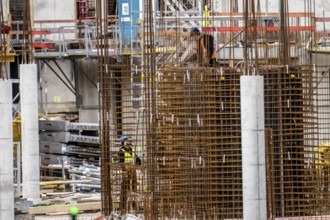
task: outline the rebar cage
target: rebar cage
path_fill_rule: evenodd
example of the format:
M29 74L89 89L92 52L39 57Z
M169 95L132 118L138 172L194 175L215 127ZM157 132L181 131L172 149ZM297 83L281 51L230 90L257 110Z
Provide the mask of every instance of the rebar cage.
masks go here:
M287 1L283 1L284 26L257 26L267 21L256 5L245 1L245 9L250 9L249 13L243 14L244 21L237 21L229 14L229 21L217 20L214 14L212 26L204 27L205 32L213 35L219 48L216 66L204 66L194 62L186 62L185 57L189 52L194 50L189 32L180 27L183 19L176 13L178 26L170 29L165 17L161 20L154 22L151 1L146 1L143 20L143 41L128 54L108 55L107 39L99 39L99 87L101 138L102 155L101 159L102 173L102 210L105 215L110 215L114 211L122 214L132 213L144 219L243 219L243 203L241 134L240 75L260 75L264 77L264 100L265 124L267 199L267 213L269 219L287 217L327 219L330 205L328 169L330 161L330 137L329 133L330 117L329 105L330 99L330 73L327 55L320 56L311 52L313 43L307 44L314 35L311 1L304 1L307 7L303 17L288 13ZM143 163L118 163L118 156L121 146L119 139L123 135L132 137L133 143L133 150ZM107 24L100 16L98 34L106 36ZM101 14L100 0L96 3L97 13ZM216 25L230 26L230 32ZM237 1L231 1L233 8L237 8ZM244 22L244 28L238 28Z

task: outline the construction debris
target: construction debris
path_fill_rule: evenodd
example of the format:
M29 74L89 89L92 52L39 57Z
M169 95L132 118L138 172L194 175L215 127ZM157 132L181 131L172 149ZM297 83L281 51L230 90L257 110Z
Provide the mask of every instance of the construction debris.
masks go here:
M99 211L101 208L101 202L94 202L92 203L83 203L77 204L57 205L40 206L30 207L28 213L30 214L35 214L33 215L40 214L53 213L64 212L69 213L70 208L74 205L76 207L81 211Z

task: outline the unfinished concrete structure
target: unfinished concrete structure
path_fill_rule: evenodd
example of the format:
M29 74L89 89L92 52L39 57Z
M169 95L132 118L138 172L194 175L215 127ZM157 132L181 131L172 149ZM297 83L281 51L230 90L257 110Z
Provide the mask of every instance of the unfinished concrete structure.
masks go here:
M179 3L173 7L169 4L162 4L154 17L153 1L144 1L142 20L143 35L141 44L136 47L131 41L130 48L124 46L114 49L122 52L114 57L107 39L98 41L99 70L100 119L102 144L103 212L108 215L119 209L122 180L126 175L122 165L114 161L120 147L117 141L121 135L132 136L135 143L135 152L143 159L142 166L135 166L139 187L127 194L126 213L134 213L146 219L224 219L249 218L253 211L243 210L243 200L250 201L254 198L243 198L243 186L242 172L247 171L242 160L242 141L240 87L240 75L259 75L264 77L265 144L265 158L256 158L264 161L266 188L258 188L265 193L259 198L264 202L258 206L268 210L260 212L260 219L284 217L327 216L327 196L325 175L314 175L325 170L325 152L321 153L319 145L327 139L321 137L330 131L324 127L330 115L324 109L327 97L323 82L329 78L320 76L323 67L313 63L313 55L309 52L315 45L314 1L304 1L305 11L298 13L289 12L289 1L279 1L279 13L264 11L259 1L226 1L227 13L219 13L214 7L211 15L194 11L174 13L181 10ZM188 58L194 51L193 40L188 32L196 25L200 27L201 32L214 36L218 58L216 65L203 67L190 62ZM105 35L107 25L99 18L98 32L100 36ZM101 14L102 1L97 1L96 14ZM133 29L140 24L133 19L130 25ZM253 178L259 178L250 173L243 174ZM207 26L203 25L205 20L211 21Z
M34 64L22 64L20 67L21 79L20 83L21 105L22 127L22 163L23 197L35 203L39 202L40 198L40 191L39 187L40 177L40 173L35 171L40 170L39 153L39 139L38 116L38 103L37 94L38 90L37 83L37 66Z
M118 140L121 135L133 136L136 154L143 160L142 165L133 167L137 174L137 190L131 190L127 196L125 213L133 213L146 219L221 219L246 218L243 201L244 188L242 157L242 144L240 77L251 75L264 76L264 95L266 158L266 182L267 202L262 195L262 204L267 204L267 219L281 217L324 216L328 214L329 200L328 189L328 157L329 127L328 97L329 91L328 63L326 58L319 59L312 53L327 50L327 46L317 47L318 35L315 22L326 21L315 17L314 11L319 9L319 2L303 0L303 10L289 11L289 5L298 5L298 1L243 1L233 0L205 1L116 1L93 1L74 1L34 1L36 38L39 44L35 54L39 79L39 110L44 114L59 112L74 112L79 111L82 121L100 121L101 128L103 213L107 215L119 211L120 195L126 170L115 160L120 148ZM195 54L195 43L190 34L192 27L198 27L201 32L213 36L217 59L216 66L201 66L189 59Z
M12 157L7 155L13 155L13 143L12 120L12 97L11 99L12 86L10 81L1 79L0 82L1 95L0 102L0 107L2 114L0 121L0 130L2 131L0 137L1 158L0 163L0 200L0 219L14 219L14 206L13 167L13 162Z
M242 152L242 165L243 169L242 174L243 200L243 213L244 219L267 219L266 173L265 138L264 97L263 91L264 85L264 80L262 76L241 76L240 83L241 108ZM251 178L252 175L255 178Z

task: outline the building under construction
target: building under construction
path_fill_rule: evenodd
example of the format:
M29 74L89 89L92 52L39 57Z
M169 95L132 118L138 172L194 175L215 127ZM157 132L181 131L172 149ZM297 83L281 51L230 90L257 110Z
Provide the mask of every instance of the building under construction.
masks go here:
M93 180L87 185L74 185L74 190L98 189L101 195L101 213L105 219L140 219L151 220L162 219L195 220L218 219L330 219L330 134L330 15L327 15L328 0L212 0L205 1L185 0L101 0L43 1L8 1L2 0L0 21L3 25L0 42L2 87L0 105L6 117L0 119L0 140L1 154L0 168L12 160L4 155L13 154L13 142L22 145L22 158L15 150L15 162L22 160L22 167L13 173L13 166L0 172L0 219L13 219L14 202L7 198L18 194L11 185L22 183L22 197L36 204L40 202L40 181L65 179L65 165L73 166L66 172L75 173L72 181L82 174ZM17 140L13 140L12 130L12 119L21 117L21 133ZM88 170L100 168L99 180L76 167L87 163ZM50 174L49 165L62 165L60 175ZM49 118L55 115L66 115L67 119L55 120ZM75 122L67 122L72 114L78 117ZM66 151L58 152L64 143ZM99 187L93 186L93 181L98 181ZM63 133L58 124L65 126Z

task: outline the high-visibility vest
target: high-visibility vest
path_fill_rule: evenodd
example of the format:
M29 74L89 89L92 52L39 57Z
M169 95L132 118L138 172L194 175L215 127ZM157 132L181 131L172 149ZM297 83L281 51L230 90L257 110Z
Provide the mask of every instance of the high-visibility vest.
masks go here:
M210 20L209 19L210 14L209 9L207 5L204 6L203 18L202 25L205 26L210 26L211 24Z
M119 150L125 154L123 155L118 155L119 157L113 159L112 161L115 163L122 163L133 164L133 158L134 160L135 158L135 162L134 164L141 165L141 161L142 162L140 158L136 155L134 150L133 149L130 154L130 151L127 151L123 148L122 148ZM122 159L124 159L123 163L122 160Z
M132 154L125 150L126 149L121 148L120 150L124 153L124 163L133 163L133 157L135 154L134 150L132 150Z

